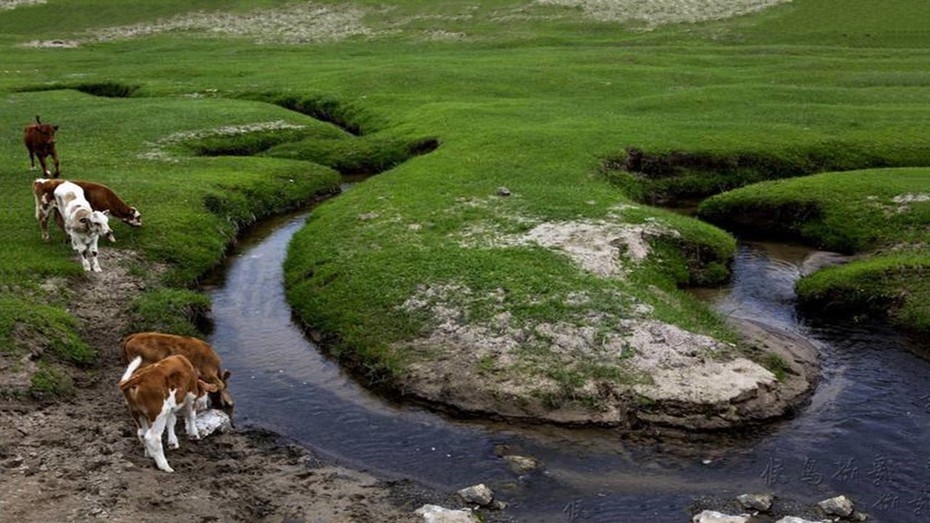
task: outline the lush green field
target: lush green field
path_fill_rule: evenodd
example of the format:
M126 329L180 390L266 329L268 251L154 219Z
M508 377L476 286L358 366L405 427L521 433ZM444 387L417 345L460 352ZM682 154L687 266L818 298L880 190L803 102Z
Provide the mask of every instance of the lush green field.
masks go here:
M65 243L42 244L33 215L22 129L35 115L61 126L58 140L64 176L103 181L143 212L145 225L140 231L114 225L120 243L102 249L133 249L172 267L137 304L144 325L182 330L166 311L182 312L196 297L171 289L191 287L216 262L241 225L304 201L336 182L336 172L383 172L319 208L291 246L286 268L289 297L297 312L315 328L334 335L334 351L380 378L399 372L415 357L397 348L430 324L430 318L402 306L422 286L464 288L453 304L475 322L490 318L497 311L490 298L503 289L507 309L521 325L575 321L599 312L623 319L645 303L657 319L727 338L722 322L676 288L683 283L720 281L734 240L706 224L638 203L656 190L675 195L701 195L762 179L840 169L930 165L930 47L923 1L889 0L878 10L866 0L795 0L752 15L707 23L663 26L645 32L637 22L598 21L577 8L525 1L369 1L305 3L268 0L160 2L52 0L0 12L0 151L6 159L0 167L4 251L0 252L0 346L16 351L15 332L32 329L49 338L73 339L73 328L38 284L49 276L82 277ZM619 277L604 278L584 271L554 249L508 243L541 224L602 221L656 226L652 254ZM684 164L652 175L665 182L651 185L622 168L632 147L660 159L682 152L713 160ZM232 133L221 128L266 124L265 130ZM585 305L565 305L580 293ZM195 11L226 13L217 19ZM48 47L29 42L60 40Z

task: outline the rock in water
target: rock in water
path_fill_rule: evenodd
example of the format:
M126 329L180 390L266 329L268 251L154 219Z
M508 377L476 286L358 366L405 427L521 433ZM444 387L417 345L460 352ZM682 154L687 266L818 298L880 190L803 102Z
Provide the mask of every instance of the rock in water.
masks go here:
M692 523L747 523L750 519L749 515L729 515L714 511L706 510L692 517Z
M458 510L448 509L434 505L425 505L414 512L424 518L424 523L477 523L477 519L472 514L469 510Z
M217 431L224 432L231 429L231 421L229 417L225 412L215 409L211 409L198 414L195 423L197 428L197 432L200 438L204 438Z

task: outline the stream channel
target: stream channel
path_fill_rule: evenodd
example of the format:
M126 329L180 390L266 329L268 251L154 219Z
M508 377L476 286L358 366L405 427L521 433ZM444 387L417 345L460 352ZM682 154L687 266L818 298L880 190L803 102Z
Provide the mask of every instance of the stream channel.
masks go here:
M213 304L214 331L209 339L232 372L231 389L237 401L237 424L271 430L338 462L388 478L409 478L447 492L484 482L508 505L505 513L520 521L577 521L639 523L687 522L695 500L711 497L729 499L744 493L768 492L808 504L844 493L874 522L914 523L930 521L930 362L918 354L925 349L881 326L812 324L795 315L793 286L812 250L772 244L741 244L730 287L702 293L718 310L803 334L821 348L822 377L810 401L796 417L769 425L753 434L688 445L632 441L608 429L573 429L451 419L419 407L395 403L366 391L307 340L292 316L284 295L282 265L290 237L302 227L311 210L267 220L243 236L224 267L206 285ZM512 472L501 457L507 453L536 457L541 467L522 476Z

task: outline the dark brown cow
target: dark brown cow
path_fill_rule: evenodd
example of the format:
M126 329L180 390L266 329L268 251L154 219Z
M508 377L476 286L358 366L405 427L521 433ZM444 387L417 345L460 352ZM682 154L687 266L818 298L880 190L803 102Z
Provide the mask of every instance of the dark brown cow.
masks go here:
M51 176L52 174L47 167L46 158L51 156L55 166L54 178L60 177L60 168L59 161L55 145L56 145L55 132L59 129L59 125L41 124L39 116L36 116L36 122L27 126L24 130L24 141L29 153L31 164L31 170L35 170L35 158L38 158L45 176Z
M142 226L141 215L137 209L126 204L110 189L106 186L98 183L79 180L71 180L83 189L85 197L93 210L98 211L109 211L109 215L118 219L133 227L138 227ZM36 217L39 222L43 240L49 240L48 227L48 219L54 213L59 227L63 227L63 222L60 212L57 208L54 193L55 189L66 180L38 178L33 183Z

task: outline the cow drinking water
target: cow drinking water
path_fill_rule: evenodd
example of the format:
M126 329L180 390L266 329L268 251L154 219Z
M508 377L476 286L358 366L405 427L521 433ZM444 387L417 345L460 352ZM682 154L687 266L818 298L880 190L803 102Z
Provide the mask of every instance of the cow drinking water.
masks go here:
M124 363L128 363L137 357L141 357L143 366L163 360L171 355L183 355L191 362L197 371L200 379L216 387L209 395L213 407L223 410L232 421L234 406L234 402L228 390L228 381L231 374L229 370L223 370L220 357L210 344L200 339L156 332L141 332L127 335L121 343L121 352Z
M55 133L60 126L41 123L39 116L36 116L36 122L27 126L24 130L24 143L29 153L31 164L31 170L35 170L35 159L38 158L45 176L51 176L52 174L47 167L46 158L51 155L55 168L54 178L60 177L60 166L56 148L56 142Z
M178 411L185 419L185 430L190 439L199 439L196 424L196 409L206 403L208 392L215 392L215 387L198 379L198 375L192 364L184 356L174 355L142 368L142 356L136 357L129 364L118 385L124 395L131 415L137 426L137 435L144 447L146 457L152 457L159 469L168 472L173 472L164 454L162 437L167 427L169 448L178 448L179 444L175 429Z

